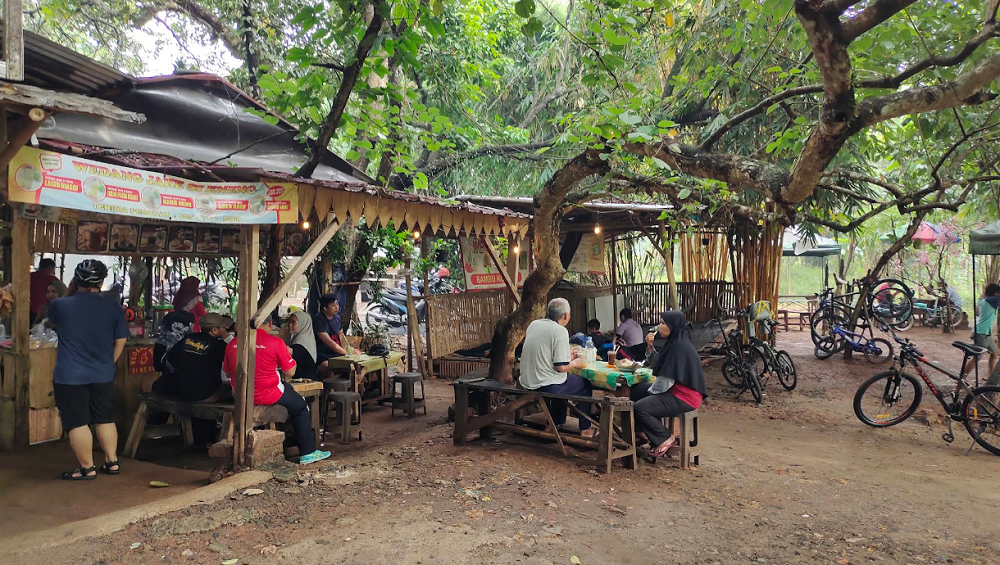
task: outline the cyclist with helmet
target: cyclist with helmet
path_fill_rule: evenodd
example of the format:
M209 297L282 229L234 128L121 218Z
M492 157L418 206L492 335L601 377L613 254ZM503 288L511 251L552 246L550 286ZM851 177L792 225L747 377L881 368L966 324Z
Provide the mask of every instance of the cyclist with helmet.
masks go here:
M63 480L94 480L98 470L93 461L93 437L88 425L93 424L105 458L101 471L111 475L120 474L120 468L117 455L118 436L113 416L112 401L115 364L124 349L128 333L123 311L118 305L101 296L101 288L107 275L107 267L98 260L89 259L81 262L75 270L75 294L53 301L49 307L49 319L55 326L59 339L56 363L53 375L55 402L80 467L62 474Z

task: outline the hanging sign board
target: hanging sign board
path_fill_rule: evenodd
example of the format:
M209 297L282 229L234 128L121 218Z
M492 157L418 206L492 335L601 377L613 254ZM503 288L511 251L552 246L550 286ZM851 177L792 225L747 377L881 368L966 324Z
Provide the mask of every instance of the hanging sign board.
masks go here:
M462 257L463 269L465 273L467 291L492 290L501 290L506 288L503 278L486 251L481 239L462 236L459 239ZM518 268L516 284L519 288L523 286L524 281L528 274L527 262L528 258L527 253L521 252L518 257Z
M577 250L567 270L571 272L593 275L602 275L606 274L605 263L605 244L603 236L599 236L595 234L584 234Z
M102 163L72 156L25 147L21 149L9 165L8 181L10 201L165 221L223 224L261 224L296 223L298 218L297 188L295 183L270 183L256 182L234 183L197 182L164 174Z

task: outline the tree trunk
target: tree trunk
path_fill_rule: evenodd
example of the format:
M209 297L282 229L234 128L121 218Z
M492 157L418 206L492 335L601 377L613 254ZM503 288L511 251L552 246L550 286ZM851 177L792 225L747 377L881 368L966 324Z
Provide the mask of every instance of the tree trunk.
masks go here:
M566 274L559 243L564 201L569 193L583 180L595 174L605 173L608 169L607 163L599 157L599 150L589 150L572 159L550 179L535 198L533 208L533 250L536 268L525 281L521 296L521 303L511 314L503 318L496 326L492 343L489 373L491 379L507 383L513 382L514 351L523 338L529 322L544 316L549 291Z
M342 319L350 321L353 317L355 309L357 296L360 284L368 272L367 268L352 268L346 273L347 285L346 287L347 291L342 310ZM364 238L359 238L358 247L352 266L364 265L366 267L370 264L375 251Z
M268 299L281 282L281 266L285 226L280 224L273 229L268 245L268 249L266 257L265 277L259 299L258 307Z
M258 57L253 48L253 34L254 26L253 21L252 0L243 0L242 24L243 28L242 36L244 51L245 64L248 76L249 93L257 100L262 100L261 92L258 83L259 61Z
M912 218L905 234L894 242L889 248L885 250L876 263L874 268L870 271L868 277L873 281L879 278L881 272L895 255L907 245L925 217L931 211L926 209L916 212ZM849 330L854 331L858 320L867 306L868 296L868 285L863 285L857 297L857 301L847 325ZM852 357L852 348L846 347L843 358L848 359ZM875 328L869 328L873 332Z

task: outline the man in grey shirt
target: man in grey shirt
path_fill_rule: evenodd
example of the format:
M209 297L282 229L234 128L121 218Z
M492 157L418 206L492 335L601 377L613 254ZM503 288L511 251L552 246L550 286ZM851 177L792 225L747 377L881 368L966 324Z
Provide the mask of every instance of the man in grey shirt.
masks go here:
M620 311L620 323L615 334L620 337L616 340L619 345L625 348L629 357L638 361L643 359L645 354L644 334L641 326L633 317L632 310L625 308Z
M580 396L592 396L592 383L570 372L584 368L585 364L581 358L573 358L570 351L569 336L566 326L570 319L570 305L565 299L557 298L549 302L545 318L533 321L527 329L520 361L521 372L520 383L526 389L547 393ZM548 403L555 426L561 426L566 422L567 406L566 401L554 400ZM582 437L592 437L594 432L588 419L580 417L579 426ZM579 406L580 410L589 415L589 404Z

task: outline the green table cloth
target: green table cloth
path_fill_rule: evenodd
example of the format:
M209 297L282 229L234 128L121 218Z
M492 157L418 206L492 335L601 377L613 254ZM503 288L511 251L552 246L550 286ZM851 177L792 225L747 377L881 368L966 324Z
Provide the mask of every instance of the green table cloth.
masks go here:
M367 373L380 370L394 365L403 358L403 352L392 351L385 357L373 356L361 353L346 355L330 358L327 365L333 370L349 370L356 366L361 368L362 372Z
M624 372L608 366L606 362L598 361L572 373L591 382L594 387L611 391L615 391L621 385L631 386L655 380L650 369L642 367L634 372Z

